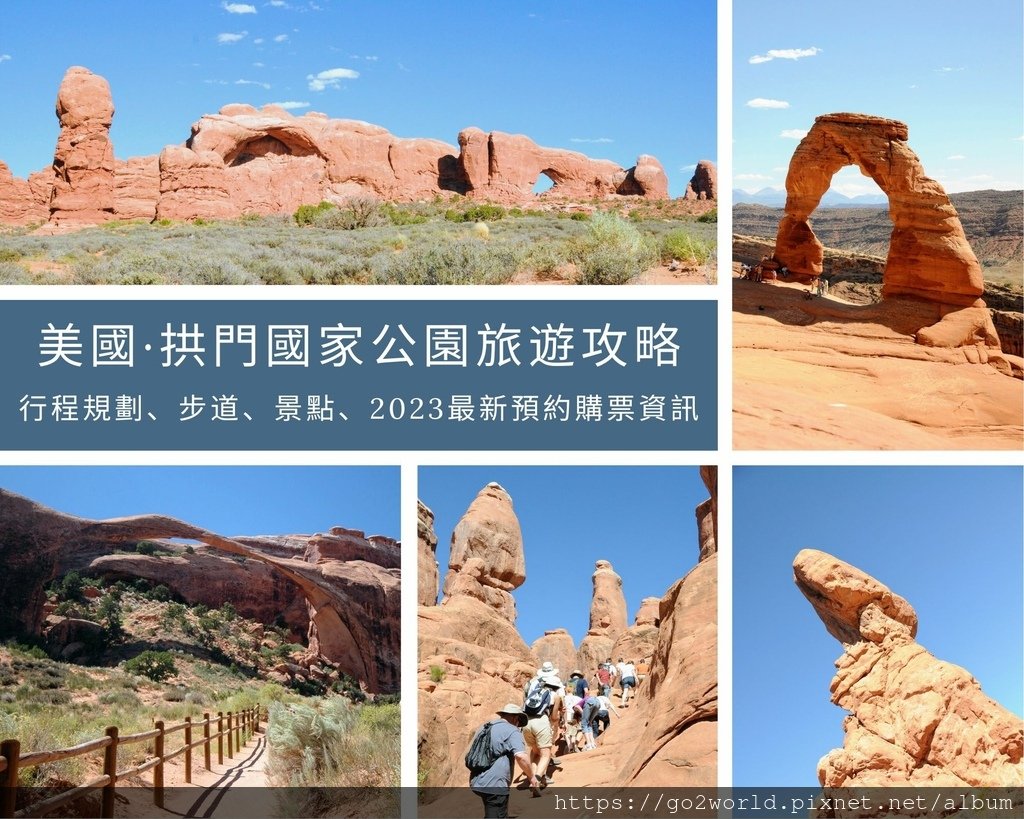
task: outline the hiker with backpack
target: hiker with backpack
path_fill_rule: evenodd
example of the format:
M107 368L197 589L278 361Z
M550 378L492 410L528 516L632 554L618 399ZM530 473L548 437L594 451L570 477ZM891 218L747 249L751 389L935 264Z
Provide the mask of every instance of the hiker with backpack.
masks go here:
M523 707L528 720L522 732L529 751L533 773L540 785L536 789L531 785L532 796L540 796L540 789L548 784L548 767L552 760L552 748L557 739L562 721L562 699L557 693L562 687L562 681L556 675L544 675L527 692Z
M636 687L636 670L632 659L625 663L621 657L618 662L618 669L620 680L621 692L622 700L621 704L623 708L627 707L630 690Z
M570 673L570 682L573 688L573 693L580 698L585 698L589 692L589 686L581 670L577 669Z
M513 772L513 760L528 779L530 787L539 791L539 783L532 769L521 729L528 719L520 707L512 702L497 711L499 719L486 723L476 732L465 757L465 763L470 773L470 787L483 801L485 819L505 819L508 815L508 805Z

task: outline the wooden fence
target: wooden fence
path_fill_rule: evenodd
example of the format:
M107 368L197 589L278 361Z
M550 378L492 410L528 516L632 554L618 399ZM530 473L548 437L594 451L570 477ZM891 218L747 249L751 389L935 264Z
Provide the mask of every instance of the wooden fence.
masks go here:
M118 780L152 770L154 805L164 808L164 764L183 754L185 783L192 782L193 749L203 748L203 766L210 771L214 746L218 765L224 764L225 749L229 760L246 744L254 733L259 733L264 716L260 705L237 712L219 712L214 716L204 713L202 722L194 722L187 716L181 724L166 727L162 720L156 720L152 730L120 737L117 726L107 727L104 737L88 741L71 748L21 754L19 741L15 739L4 740L0 746L0 819L44 814L82 797L93 789L102 789L101 817L113 817L115 790ZM31 805L16 813L19 770L84 755L103 749L103 774L69 790ZM117 770L118 747L153 740L153 756L137 766ZM171 751L166 750L167 738L183 731L183 746ZM202 731L202 737L193 740L193 731Z

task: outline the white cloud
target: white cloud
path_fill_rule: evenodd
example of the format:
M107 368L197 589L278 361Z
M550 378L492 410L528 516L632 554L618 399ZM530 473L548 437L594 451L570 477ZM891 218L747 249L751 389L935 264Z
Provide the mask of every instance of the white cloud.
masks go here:
M954 161L958 160L962 160L966 159L966 156L961 154L955 154L950 156L945 159Z
M992 181L995 177L990 174L978 174L970 176L964 178L968 181Z
M310 107L310 103L303 101L285 101L281 102L274 102L269 104L288 110L300 109Z
M259 86L267 90L271 88L270 84L265 82L240 79L235 81L235 85L254 85Z
M369 55L364 58L368 61L375 62L379 60L379 57L376 55Z
M289 38L287 34L280 34L273 37L275 43L281 43L287 41Z
M287 3L283 0L269 0L268 5L279 8L287 8Z
M263 43L265 39L261 38L255 38L253 42L254 44L259 45Z
M808 134L807 130L801 129L786 129L780 132L780 137L783 138L801 140Z
M253 67L261 68L265 67L264 63L260 62L255 62L251 64L253 65Z
M966 69L963 67L957 67L955 68L951 67L945 66L935 70L939 73L948 73L964 71Z
M782 109L789 108L789 103L786 101L758 98L747 101L746 106L753 108L772 109Z
M695 170L697 164L691 164L689 165L682 166L678 169L682 172L687 172Z
M0 54L0 63L11 60L12 59L11 55L7 54Z
M578 143L603 144L611 143L615 140L606 137L590 138L586 138L572 137L569 142Z
M245 38L249 32L244 31L240 33L221 33L217 35L217 42L221 44L233 44Z
M229 13L234 14L256 14L257 12L255 6L248 4L222 2L222 8Z
M1011 138L1015 141L1019 141L1024 142L1024 135L1022 135L1022 136L1014 138Z
M733 176L736 181L742 180L746 181L753 180L767 181L773 179L773 177L757 173L748 173L744 174L737 174Z
M758 64L767 62L777 59L797 60L806 57L815 56L823 50L815 46L807 49L769 49L765 55L755 55L749 58L748 62L751 64Z
M307 75L308 86L310 91L322 91L328 88L339 88L342 79L355 79L360 76L359 72L348 68L335 68L322 71L315 75L311 74Z

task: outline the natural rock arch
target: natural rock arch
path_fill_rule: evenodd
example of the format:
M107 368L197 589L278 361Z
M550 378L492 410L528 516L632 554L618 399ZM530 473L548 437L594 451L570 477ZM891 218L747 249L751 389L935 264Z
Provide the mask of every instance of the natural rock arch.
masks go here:
M823 247L811 228L809 218L828 189L833 175L845 166L856 165L863 174L873 179L889 199L889 214L894 225L883 280L883 297L908 296L955 306L982 306L983 278L979 263L967 241L957 213L941 185L925 175L918 157L907 145L908 127L903 122L860 114L839 113L820 116L798 146L792 158L786 180L787 197L785 214L778 228L775 257L798 277L816 277L822 273Z

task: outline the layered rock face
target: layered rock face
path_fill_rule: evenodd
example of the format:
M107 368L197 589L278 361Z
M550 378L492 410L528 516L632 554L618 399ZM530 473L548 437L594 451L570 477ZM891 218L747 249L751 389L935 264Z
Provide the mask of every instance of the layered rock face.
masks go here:
M418 568L418 605L425 606L432 606L436 604L439 588L439 574L438 565L435 555L438 540L433 526L434 520L434 513L419 500L417 504Z
M582 641L577 655L579 667L589 678L596 671L598 664L612 656L612 650L616 640L627 627L627 612L621 577L614 570L611 563L606 560L598 560L595 565L595 571L592 577L593 583L593 595L591 604L589 628L587 634Z
M480 491L456 526L451 539L449 566L444 582L443 590L445 598L466 595L477 598L495 610L510 623L515 623L515 601L510 592L525 581L525 561L520 525L513 509L511 497L498 483L490 483Z
M818 762L818 780L825 787L979 787L1019 785L1024 778L1024 721L985 695L977 681L963 668L937 659L915 641L918 617L910 604L871 576L824 552L804 549L794 559L794 580L829 630L845 647L830 687L832 702L852 713L844 719L844 747L830 751Z
M571 672L577 665L577 651L571 635L563 628L549 629L531 645L531 650L538 669L546 662L550 662L554 665L562 679L566 680Z
M0 634L39 633L44 620L45 584L72 569L112 577L141 577L165 584L188 602L217 606L230 601L241 613L268 623L281 614L295 629L306 623L309 646L305 666L314 665L320 657L359 680L369 692L395 692L399 686L400 548L396 541L338 527L321 534L228 538L167 516L151 515L94 521L63 514L0 488L0 564L6 569L0 577ZM172 539L194 540L202 545L189 555L182 544L166 543L176 556L111 555L115 546L147 540ZM247 558L242 566L230 556Z
M521 702L523 684L533 676L536 666L533 654L515 628L515 606L510 591L525 581L525 562L519 523L512 509L512 499L501 486L493 482L482 489L459 522L453 535L442 604L421 606L418 611L419 764L424 786L465 786L467 778L462 759L475 730L507 702Z
M820 116L798 146L792 158L786 180L787 198L785 214L779 226L775 251L776 258L798 276L813 277L822 274L823 247L814 234L808 221L837 171L850 164L857 165L863 174L872 178L889 197L890 218L894 224L884 276L883 297L908 296L959 307L980 306L984 285L980 266L965 236L958 215L940 184L926 176L917 155L907 146L908 128L902 122L859 114L840 113Z
M708 160L700 160L697 164L693 175L686 188L684 199L691 200L717 200L717 170L715 164Z
M313 111L297 117L280 107L230 104L196 122L186 143L167 147L157 156L116 161L109 135L114 109L108 82L84 68L70 67L58 92L57 113L61 128L52 166L39 181L15 179L0 163L0 223L25 224L48 218L52 227L71 228L97 224L112 218L224 219L250 214L293 213L300 205L365 196L392 201L419 201L453 193L516 205L534 201L533 187L543 173L556 184L543 194L548 199L632 196L668 199L668 180L658 159L642 154L631 169L571 151L541 147L525 136L467 129L458 135L461 149L436 139L398 138L379 126L355 120L335 120Z
M661 598L649 597L643 599L632 625L623 631L616 639L609 655L615 661L621 659L632 660L636 663L648 666L658 643L659 635Z
M115 210L114 151L109 136L114 110L110 89L106 80L82 67L72 67L66 73L58 92L56 112L61 128L55 151L53 165L53 193L49 204L50 220L56 225L84 225L97 224L112 218Z

